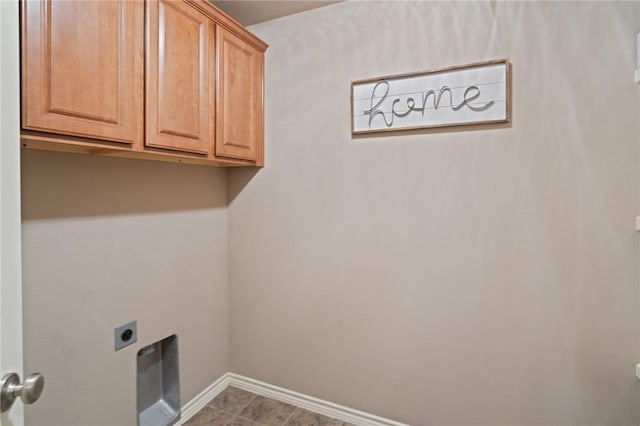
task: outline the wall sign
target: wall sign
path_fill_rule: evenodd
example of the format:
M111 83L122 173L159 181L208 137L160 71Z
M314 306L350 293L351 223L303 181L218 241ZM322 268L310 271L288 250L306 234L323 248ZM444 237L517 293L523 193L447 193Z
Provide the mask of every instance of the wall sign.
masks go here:
M499 60L454 67L426 72L399 75L355 81L351 83L352 115L352 134L362 134L415 129L496 123L505 123L510 121L510 94L511 90L510 65L507 59Z

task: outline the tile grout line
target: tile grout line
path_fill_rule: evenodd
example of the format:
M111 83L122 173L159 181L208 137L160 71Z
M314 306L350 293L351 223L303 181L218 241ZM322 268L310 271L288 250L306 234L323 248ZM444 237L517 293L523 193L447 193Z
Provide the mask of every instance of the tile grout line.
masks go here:
M221 411L224 413L230 414L229 419L230 420L225 421L223 425L221 426L226 426L234 420L237 415L227 410L219 409L219 411Z
M242 420L250 422L253 426L286 426L289 421L296 416L296 413L308 411L303 408L295 405L286 403L270 398L259 395L249 391L244 391L252 395L250 399L243 405L240 405L236 413L230 410L221 408L217 408L211 405L212 401L207 404L203 409L208 408L225 413L231 416L223 425L228 426L232 424L237 420ZM255 401L259 397L269 400L279 402L293 407L294 409L281 423L264 423L242 415L243 411ZM335 426L346 426L347 422L340 422ZM242 391L242 389L231 386L228 386L236 389ZM329 418L332 420L340 420L331 418Z
M231 416L228 421L227 420L224 424L225 426L230 424L231 423L238 417L239 417L244 420L250 420L240 415L241 412L249 405L250 405L257 396L257 395L250 392L249 393L253 395L251 399L244 405L240 406L237 413L235 413L232 411L219 408L217 408L211 407L215 409L231 415ZM264 426L259 424L258 424L258 426ZM228 386L225 390L229 388ZM209 406L209 404L206 405ZM234 388L237 389L239 388ZM256 423L258 422L253 422Z
M269 426L265 424L252 419L241 415L240 414L236 414L231 421L233 421L237 419L238 418L248 421L258 426Z
M251 393L254 396L243 406L242 406L238 413L238 415L246 408L256 399L258 395Z
M241 415L241 414L244 410L246 408L256 399L258 395L250 392L248 392L254 396L243 406L239 409L237 413L235 413L233 418L229 421L232 422L236 419L235 418L239 417L243 419L248 420L254 423L259 423L249 419L248 419ZM263 426L259 424L258 424L258 426ZM239 388L234 388L237 389Z
M291 405L296 408L290 413L290 414L283 422L281 425L281 426L285 426L288 421L292 418L296 411L297 411L301 408L299 407Z
M291 405L294 409L285 419L283 422L277 425L259 422L253 419L241 415L241 412L261 395L254 394L254 398L245 406L241 409L239 413L235 415L235 416L231 421L238 417L244 420L250 421L258 426L284 426L286 423L300 407L295 406ZM262 397L266 400L277 401L270 398Z

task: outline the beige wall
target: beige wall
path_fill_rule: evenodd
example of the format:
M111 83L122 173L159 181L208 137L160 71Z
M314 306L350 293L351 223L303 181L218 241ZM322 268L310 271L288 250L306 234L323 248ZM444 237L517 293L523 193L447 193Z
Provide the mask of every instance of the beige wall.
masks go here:
M25 372L43 372L47 382L41 401L25 409L27 425L123 426L136 424L136 353L142 347L176 332L179 340L182 404L187 402L228 370L227 331L227 263L227 177L224 169L31 151L22 151L23 260ZM138 320L138 343L114 352L113 328L132 320Z
M253 26L252 30L270 44L266 62L266 165L259 173L237 169L230 173L230 355L231 371L411 424L640 424L640 385L634 377L640 333L638 245L632 222L639 206L639 88L633 83L635 33L640 29L640 3L347 2ZM505 57L513 62L513 126L499 129L421 133L354 139L350 136L350 80L435 68Z

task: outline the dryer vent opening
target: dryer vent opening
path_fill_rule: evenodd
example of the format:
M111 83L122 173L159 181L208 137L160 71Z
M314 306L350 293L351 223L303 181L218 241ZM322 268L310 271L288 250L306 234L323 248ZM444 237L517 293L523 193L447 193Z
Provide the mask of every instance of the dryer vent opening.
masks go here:
M180 417L178 346L177 335L173 335L140 349L137 354L137 400L138 426L166 426L174 424Z

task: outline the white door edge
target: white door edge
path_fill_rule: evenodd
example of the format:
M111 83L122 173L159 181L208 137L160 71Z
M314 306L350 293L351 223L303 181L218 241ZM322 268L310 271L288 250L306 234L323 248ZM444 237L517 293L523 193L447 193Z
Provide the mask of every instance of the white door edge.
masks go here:
M19 27L19 9L17 0L0 1L0 375L15 371L23 378L22 303L21 266L21 227L20 204L20 151L19 128L20 124ZM24 424L24 407L19 399L11 409L0 415L0 426L18 426Z

